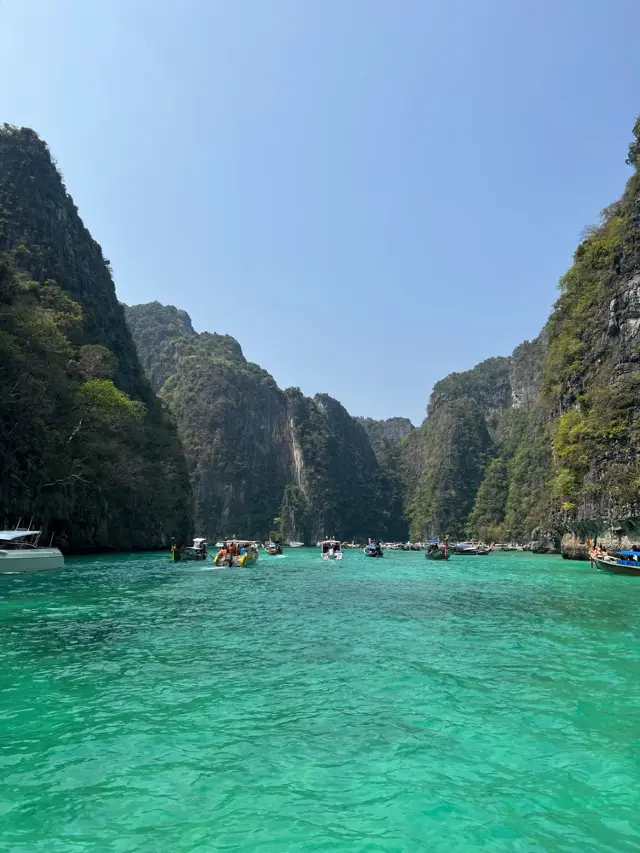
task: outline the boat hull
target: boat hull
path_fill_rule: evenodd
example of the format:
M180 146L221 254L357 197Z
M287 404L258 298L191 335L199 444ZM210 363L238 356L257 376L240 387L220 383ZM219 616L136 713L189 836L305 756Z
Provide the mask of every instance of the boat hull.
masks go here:
M599 570L621 575L634 576L640 576L640 564L636 566L626 565L616 562L610 562L597 557L592 556L591 560Z
M175 562L184 561L204 561L209 556L207 552L195 552L189 548L183 551L177 550L169 552L171 560Z
M58 569L64 567L64 555L56 548L41 548L37 549L22 549L10 550L0 549L0 573L31 572Z
M448 560L452 554L449 550L445 551L441 549L437 550L432 552L427 552L425 555L426 559L435 561L440 560Z
M258 554L249 554L245 555L232 557L231 565L228 562L228 558L225 560L217 556L213 558L214 563L218 568L239 567L246 567L258 561Z

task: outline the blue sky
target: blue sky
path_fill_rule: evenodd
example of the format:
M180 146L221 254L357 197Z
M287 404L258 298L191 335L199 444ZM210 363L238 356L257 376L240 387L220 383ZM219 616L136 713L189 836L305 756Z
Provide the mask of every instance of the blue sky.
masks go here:
M343 0L0 0L0 120L32 126L47 140L87 226L113 264L119 298L129 303L157 300L187 309L197 329L230 333L239 339L247 356L270 371L280 385L333 394L353 413L382 417L404 415L419 423L433 382L454 370L463 370L492 355L505 354L542 328L581 231L621 192L629 171L624 163L634 117L640 110L640 2L624 0Z

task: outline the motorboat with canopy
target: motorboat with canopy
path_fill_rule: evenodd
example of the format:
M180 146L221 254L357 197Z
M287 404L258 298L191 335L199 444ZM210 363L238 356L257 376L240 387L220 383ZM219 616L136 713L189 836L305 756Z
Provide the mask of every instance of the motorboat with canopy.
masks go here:
M172 545L170 553L171 559L175 562L184 560L187 561L205 561L208 555L206 538L198 537L193 539L193 545L181 548L174 544Z
M324 560L342 560L343 554L340 541L333 539L330 539L320 542L322 550L321 557Z
M256 562L259 555L258 544L252 540L231 539L223 541L223 546L213 558L214 562L217 567L244 567Z
M589 553L591 564L596 566L600 570L607 571L612 573L635 576L640 576L640 549L627 549L614 551L614 556L605 553L598 548L592 548Z
M39 541L42 531L17 528L13 530L0 530L0 573L25 572L56 569L64 567L64 556L58 548L50 547L39 547Z

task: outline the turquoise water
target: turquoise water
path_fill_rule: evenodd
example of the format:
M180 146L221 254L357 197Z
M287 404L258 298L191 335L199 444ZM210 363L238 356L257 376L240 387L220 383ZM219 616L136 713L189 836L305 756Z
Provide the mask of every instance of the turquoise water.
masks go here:
M247 570L204 570L197 564L171 564L163 554L76 558L59 574L0 577L0 850L15 853L208 853L212 851L304 851L465 853L479 849L499 853L601 853L640 850L640 580L597 573L586 564L515 553L429 564L421 554L388 552L381 562L350 551L341 563L322 564L315 549L300 549L280 558L263 557Z

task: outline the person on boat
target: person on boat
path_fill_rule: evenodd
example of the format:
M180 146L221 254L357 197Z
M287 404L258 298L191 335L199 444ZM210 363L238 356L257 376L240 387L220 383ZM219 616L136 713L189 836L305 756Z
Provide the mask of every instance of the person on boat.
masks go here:
M240 549L239 554L240 557L244 556L247 552L247 549L244 543Z

